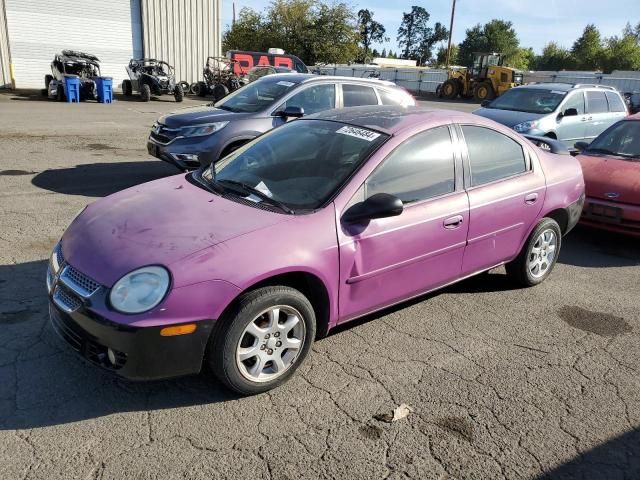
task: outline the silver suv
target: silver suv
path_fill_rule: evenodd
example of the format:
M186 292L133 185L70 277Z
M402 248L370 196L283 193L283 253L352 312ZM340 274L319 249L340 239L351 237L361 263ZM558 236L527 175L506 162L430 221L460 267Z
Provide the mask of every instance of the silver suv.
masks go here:
M520 133L531 135L545 136L561 140L565 145L572 147L576 141L585 141L589 142L611 125L628 114L627 108L621 95L615 88L601 85L557 83L533 83L511 89L492 101L483 102L482 107L472 113L492 119L509 127Z

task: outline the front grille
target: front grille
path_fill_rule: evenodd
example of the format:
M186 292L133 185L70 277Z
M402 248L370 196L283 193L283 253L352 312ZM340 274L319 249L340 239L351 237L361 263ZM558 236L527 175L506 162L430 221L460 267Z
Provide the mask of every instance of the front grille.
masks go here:
M53 298L54 303L60 308L65 311L70 313L77 310L83 303L74 295L63 288L59 286L57 286L54 291Z
M161 124L154 124L151 131L150 136L152 139L161 144L167 144L172 142L180 134L180 129L172 129L165 126Z
M96 292L100 286L100 284L76 269L72 265L67 265L63 270L60 277L61 281L76 293L85 298L90 296Z

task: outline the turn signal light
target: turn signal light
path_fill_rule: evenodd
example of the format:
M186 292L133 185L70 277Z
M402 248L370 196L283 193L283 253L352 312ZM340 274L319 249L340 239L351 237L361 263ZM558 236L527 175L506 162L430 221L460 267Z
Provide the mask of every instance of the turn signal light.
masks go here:
M196 329L196 323L190 323L192 324L187 324L162 328L160 331L160 336L173 336L189 334L193 333Z

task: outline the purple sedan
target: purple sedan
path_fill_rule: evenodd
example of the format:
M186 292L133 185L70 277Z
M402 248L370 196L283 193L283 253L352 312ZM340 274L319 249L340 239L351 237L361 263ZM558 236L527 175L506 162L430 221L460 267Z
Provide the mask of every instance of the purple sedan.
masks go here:
M374 106L326 112L296 120L257 138L212 166L127 189L89 205L73 221L52 253L47 276L51 320L56 331L76 350L92 362L129 379L157 379L197 373L206 364L225 385L245 395L269 390L287 380L308 355L313 339L350 320L437 289L503 264L514 281L526 286L537 285L549 276L557 259L563 237L578 221L584 200L584 184L580 164L572 157L543 151L513 131L484 118L463 113Z

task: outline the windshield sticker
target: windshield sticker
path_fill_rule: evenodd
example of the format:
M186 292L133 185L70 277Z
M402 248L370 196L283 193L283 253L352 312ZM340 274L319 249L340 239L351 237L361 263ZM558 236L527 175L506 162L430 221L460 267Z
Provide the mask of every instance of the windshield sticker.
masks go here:
M342 134L347 135L361 139L371 142L380 136L380 134L369 130L354 127L350 126L344 126L335 132Z
M294 84L293 82L285 81L278 81L277 84L282 86L289 87L293 86Z
M261 182L254 187L254 188L267 196L271 198L273 195L272 193L263 181L259 181Z

